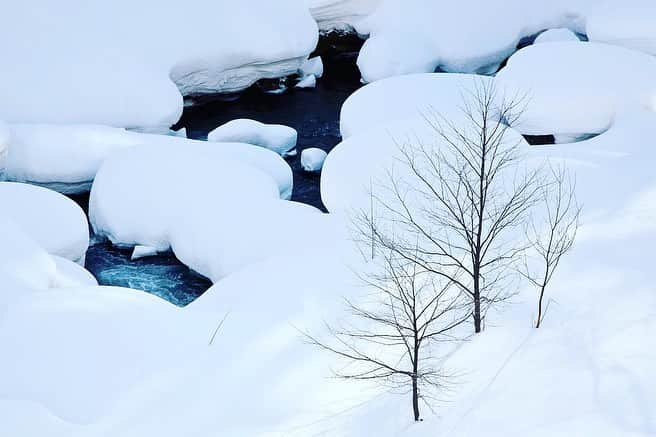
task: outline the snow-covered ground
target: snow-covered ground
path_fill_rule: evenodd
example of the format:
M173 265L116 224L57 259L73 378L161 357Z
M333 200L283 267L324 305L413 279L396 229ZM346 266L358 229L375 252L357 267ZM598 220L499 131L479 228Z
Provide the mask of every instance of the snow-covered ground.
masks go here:
M0 68L0 120L0 165L6 178L76 193L91 188L89 219L97 234L145 256L169 249L187 266L211 279L213 287L184 309L149 294L124 288L101 287L81 265L89 240L87 219L76 203L47 188L6 181L0 188L0 435L17 436L312 436L605 436L656 435L656 356L651 335L656 329L656 295L651 262L656 236L656 101L653 3L647 1L511 0L503 6L483 0L440 2L424 0L248 0L240 2L192 0L183 6L167 1L92 3L80 0L52 2L29 0L13 4L0 29L0 52L11 68ZM395 166L399 143L441 147L425 118L438 112L457 124L463 121L460 104L476 84L494 83L502 96L527 95L525 115L507 131L531 160L563 161L576 175L577 197L584 207L577 243L556 274L547 295L547 315L540 330L533 328L537 295L532 288L521 289L511 302L488 313L484 332L450 349L444 365L455 384L413 424L407 394L329 377L339 361L304 342L300 331L324 332L324 322L347 318L342 299L369 295L356 274L367 267L347 232L350 212L370 206L368 192ZM147 127L146 132L164 132L180 115L183 93L236 90L257 78L305 71L307 77L320 75L318 61L304 63L316 43L317 30L351 30L370 35L358 60L365 81L375 81L352 95L342 107L340 125L344 139L325 159L321 181L322 199L330 214L290 201L293 186L291 168L277 153L251 144L195 141L175 136L126 131L125 127ZM561 145L529 146L519 134L554 134ZM489 73L511 54L506 67L495 77L433 72L436 66L448 71ZM544 31L543 42L513 53L520 39ZM574 41L571 31L586 34L592 42ZM574 143L564 141L590 134L598 136Z

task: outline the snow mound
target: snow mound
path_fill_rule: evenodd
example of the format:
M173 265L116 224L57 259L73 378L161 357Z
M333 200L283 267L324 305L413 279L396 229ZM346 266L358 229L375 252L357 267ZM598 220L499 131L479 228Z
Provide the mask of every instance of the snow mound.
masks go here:
M432 73L439 67L448 72L487 73L494 72L502 61L514 52L521 39L549 28L566 27L581 32L585 12L591 0L557 0L546 2L539 0L508 0L501 9L498 4L484 0L467 0L455 2L438 2L431 0L384 0L374 12L356 26L359 33L370 34L359 55L358 62L364 81L371 82L390 76L412 73Z
M97 286L98 282L92 274L83 267L65 258L53 255L52 257L55 263L56 269L55 283L57 287L65 288L68 287L84 287Z
M630 107L642 107L656 110L656 83L653 79L656 75L656 58L634 51L619 47L596 43L585 43L561 42L535 45L521 50L511 57L507 65L497 76L499 87L511 95L526 95L526 109L518 123L514 127L524 134L536 135L551 134L577 135L600 133L607 129L618 112Z
M294 86L297 88L302 88L300 89L309 88L315 88L316 86L316 77L313 75L308 75L304 77Z
M180 5L172 0L115 1L110 4L68 0L54 4L47 0L29 0L11 5L5 12L8 18L0 29L0 51L14 66L0 70L0 118L9 122L96 123L118 127L169 126L177 121L184 107L181 93L229 92L245 88L262 77L278 77L294 73L317 44L318 27L304 3L297 0L246 0L241 2L192 0L184 4L187 11L195 11L191 20L180 13Z
M0 206L3 217L10 218L22 228L37 244L50 254L60 256L83 265L89 241L89 235L87 219L81 208L70 199L56 192L40 187L20 183L0 182Z
M169 234L171 225L184 217L190 207L196 204L210 203L226 211L247 200L254 202L268 198L275 199L279 197L279 190L276 183L270 176L251 166L227 157L218 145L204 142L196 142L186 147L151 145L127 149L116 153L107 159L99 171L91 191L88 216L97 235L109 237L115 244L128 246L143 245L165 250L169 247Z
M103 161L113 152L135 146L161 147L163 152L172 147L186 147L200 144L200 142L178 136L150 134L128 131L124 129L93 125L61 125L21 124L12 126L12 138L5 177L9 180L37 184L68 194L89 191L95 175ZM218 152L228 157L257 167L271 175L277 181L282 197L290 197L293 186L292 172L287 163L274 153L243 144L216 145Z
M313 75L316 78L321 78L323 74L324 70L323 62L321 56L316 56L305 61L299 70L299 73L303 76Z
M578 41L580 41L578 36L570 30L565 28L561 28L557 29L550 29L546 31L539 34L535 39L534 44L550 42Z
M302 151L301 156L301 165L303 169L308 172L317 172L321 171L324 162L328 154L324 150L317 148L307 148Z
M626 1L607 1L596 7L588 14L586 24L586 33L591 41L605 42L610 44L623 46L656 56L656 30L653 25L656 20L656 3L649 0L628 0Z
M392 77L368 84L354 92L343 104L340 115L340 129L342 138L346 139L356 133L372 128L384 129L387 123L407 118L413 118L423 114L436 111L446 116L460 111L463 100L475 86L488 84L492 79L484 76L461 74L417 74Z
M214 129L208 135L208 141L215 142L240 142L266 148L275 152L281 155L296 147L297 139L298 135L296 130L288 126L272 124L265 124L254 120L246 119L236 119Z
M320 31L325 32L335 31L344 32L350 32L354 31L354 26L365 17L372 13L382 0L306 0L310 7L310 12L319 25Z

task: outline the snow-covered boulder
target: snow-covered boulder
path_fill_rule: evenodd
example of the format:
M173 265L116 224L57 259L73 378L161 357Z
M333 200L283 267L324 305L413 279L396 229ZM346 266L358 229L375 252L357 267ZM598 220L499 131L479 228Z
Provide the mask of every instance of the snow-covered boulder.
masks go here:
M185 147L150 145L127 149L116 153L106 160L97 175L91 193L89 207L89 217L95 232L101 236L107 236L114 243L126 246L142 245L156 248L161 251L169 248L170 228L177 220L183 220L195 204L209 203L227 212L236 205L246 202L257 202L263 199L278 199L280 194L277 183L271 176L252 166L227 157L218 145L205 142L195 142Z
M316 86L316 77L313 75L308 75L299 80L298 83L294 86L297 88L305 89L306 88L315 88Z
M208 135L208 141L215 142L238 142L250 144L266 148L275 152L281 155L296 147L297 139L298 135L296 130L288 126L272 124L265 124L254 120L246 119L236 119L214 129Z
M302 77L312 75L316 78L321 78L323 74L324 70L323 62L321 56L316 56L305 61L299 70L299 72Z
M373 128L386 129L386 123L407 118L412 118L434 112L447 116L454 114L458 115L461 111L462 99L478 86L489 86L493 78L478 75L460 74L429 73L423 74L404 75L385 79L368 84L355 92L343 103L340 115L340 130L343 138L347 138L356 133Z
M625 1L606 1L591 10L587 16L586 25L586 32L590 40L623 46L656 56L656 29L653 24L656 20L656 3L650 0L627 0Z
M3 217L11 218L41 247L52 255L57 255L79 263L84 263L85 254L89 243L89 235L87 219L81 208L70 199L56 192L41 187L18 183L0 182L0 207Z
M328 154L324 150L317 148L307 148L302 151L301 156L301 165L304 171L311 172L317 172L321 171L324 162Z
M536 38L534 42L536 44L550 42L579 41L580 41L578 36L573 32L569 29L565 28L560 28L556 29L550 29L546 31L539 34Z
M526 107L519 121L514 127L525 134L537 135L550 134L578 135L600 133L607 129L618 112L634 106L656 110L656 58L639 52L607 44L589 43L560 42L534 45L521 50L511 57L507 65L497 76L498 87L510 95L526 95Z
M540 0L507 0L501 9L498 4L485 0L468 0L452 2L437 2L433 0L383 0L378 8L356 26L359 33L370 34L359 55L358 64L364 81L371 82L390 76L412 73L427 73L435 71L437 67L450 72L489 73L494 72L502 61L514 52L519 41L544 29L563 27L581 31L587 5L592 0L555 0L547 2Z
M12 67L0 70L0 119L10 122L75 123L96 123L119 127L169 126L177 121L182 112L183 100L181 94L194 94L238 91L265 77L279 77L295 73L315 47L318 36L317 26L304 3L296 0L246 0L237 2L223 1L191 0L185 3L186 10L195 11L193 19L186 19L180 11L179 3L169 0L115 1L110 4L99 2L92 3L70 0L53 3L47 0L30 0L6 6L4 16L12 18L0 25L0 53L12 62Z
M310 12L319 25L320 31L325 32L335 31L342 32L352 32L356 24L365 17L372 13L382 0L306 0L310 7Z

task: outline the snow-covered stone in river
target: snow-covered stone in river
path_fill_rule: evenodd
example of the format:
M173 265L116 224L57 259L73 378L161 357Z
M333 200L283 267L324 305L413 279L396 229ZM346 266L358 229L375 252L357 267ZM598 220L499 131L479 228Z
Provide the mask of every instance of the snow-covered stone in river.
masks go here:
M298 135L296 130L288 126L272 124L265 124L254 120L246 119L236 119L214 129L208 135L208 141L215 142L238 142L250 144L271 150L281 155L296 147L297 139Z
M316 77L313 75L308 75L304 77L294 86L297 88L312 88L316 87Z
M140 245L136 245L133 250L131 256L131 260L134 260L146 257L154 256L158 254L159 252L158 248L149 246Z
M319 29L323 32L337 31L342 32L352 32L357 23L365 17L372 13L382 0L308 0L311 14L318 23Z
M656 111L656 57L621 47L598 43L556 42L547 44L539 44L524 48L511 57L507 65L496 77L497 86L508 95L526 95L526 106L519 121L513 126L524 134L537 135L550 134L576 136L603 132L610 126L617 113L632 108L645 108Z
M79 263L83 264L89 241L88 223L83 210L72 200L56 192L41 187L20 183L0 182L0 207L3 216L12 219L41 247L50 254L60 256Z
M324 162L328 154L324 150L317 148L307 148L302 151L301 156L301 165L303 169L308 172L317 172L321 171Z
M536 44L540 43L553 42L576 41L580 41L578 36L573 32L569 29L565 28L559 28L557 29L550 29L546 31L539 34L536 38L534 42Z
M586 21L586 32L590 40L623 46L650 54L656 55L656 13L656 2L649 0L626 0L622 1L606 1L591 9Z
M317 78L321 78L323 74L324 70L322 59L320 56L316 56L305 61L299 70L300 75L303 76L313 75Z
M385 129L388 122L421 115L436 112L444 116L448 116L455 113L459 116L463 96L467 96L469 91L473 91L478 86L489 86L493 79L485 76L462 74L429 73L398 76L385 79L368 84L355 92L346 100L342 106L340 117L340 128L342 137L347 138L356 133L372 128Z
M380 6L370 15L356 25L358 32L369 36L358 56L358 65L365 83L396 75L433 72L438 67L449 72L485 73L489 72L515 51L518 43L522 38L550 28L567 27L581 32L589 0L506 0L502 8L496 3L485 0L471 0L448 2L429 0L382 0Z

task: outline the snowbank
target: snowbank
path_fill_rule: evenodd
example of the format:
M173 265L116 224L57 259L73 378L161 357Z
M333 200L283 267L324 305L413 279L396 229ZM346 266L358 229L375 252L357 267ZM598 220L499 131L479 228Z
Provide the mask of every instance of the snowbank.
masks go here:
M12 181L28 182L45 186L67 194L89 191L95 175L103 161L115 151L135 146L149 146L153 148L161 148L162 153L171 148L193 147L202 143L177 136L151 134L127 131L123 129L92 125L64 125L20 124L11 126L12 136L5 177ZM273 153L243 144L218 144L214 146L219 154L255 166L271 175L277 181L282 197L289 198L293 187L292 171L283 159Z
M372 13L382 0L306 0L310 7L310 12L319 25L320 31L325 32L335 31L346 32L352 32L356 24L365 17Z
M558 0L547 2L539 0L509 0L500 8L498 4L484 0L467 0L455 2L436 2L432 0L383 0L378 8L372 14L356 25L358 32L370 36L363 46L358 59L358 65L365 81L372 82L386 77L411 73L433 72L437 67L450 72L474 72L483 73L494 72L502 61L515 51L517 44L523 37L535 34L545 29L563 27L581 31L588 4L594 4L592 0Z
M578 41L580 41L578 36L570 30L565 28L561 28L557 29L550 29L546 31L539 34L535 39L534 44L550 42Z
M77 204L68 198L56 192L40 187L18 183L0 182L0 206L3 217L11 219L16 223L40 246L49 253L83 264L89 241L88 223L85 214Z
M308 172L317 172L321 171L324 162L328 154L324 150L317 148L307 148L302 151L301 156L301 165L303 169Z
M236 119L222 125L211 131L208 135L208 141L215 142L240 142L266 148L275 152L281 155L296 147L297 139L298 135L295 129L284 125L268 124L261 123L257 121L248 119Z
M627 1L605 1L595 8L588 14L586 22L586 32L590 40L623 46L650 54L656 55L656 30L653 25L656 20L656 3L649 0L629 0Z
M369 84L359 89L349 96L342 106L340 117L340 129L342 138L346 139L354 134L372 128L385 129L388 123L408 118L414 118L434 112L438 112L445 116L452 114L460 115L463 98L477 86L488 85L492 79L485 76L462 74L451 74L437 73L435 74L417 74L392 77Z
M536 45L521 50L511 57L507 66L497 76L498 86L509 94L527 95L527 107L516 127L521 133L534 135L553 134L577 135L599 133L608 128L617 112L633 107L642 107L656 110L656 83L652 80L656 75L656 58L634 51L606 44L562 42Z
M191 0L184 5L187 11L195 11L192 19L186 19L180 11L179 3L170 0L118 1L110 4L68 0L54 4L46 0L30 0L11 5L5 12L7 17L0 31L0 52L12 62L12 68L4 68L0 73L0 118L10 122L97 123L119 127L164 126L174 124L181 114L183 103L181 93L227 92L245 88L262 77L278 77L294 73L317 44L317 23L312 19L306 5L296 0L247 0L238 2Z

